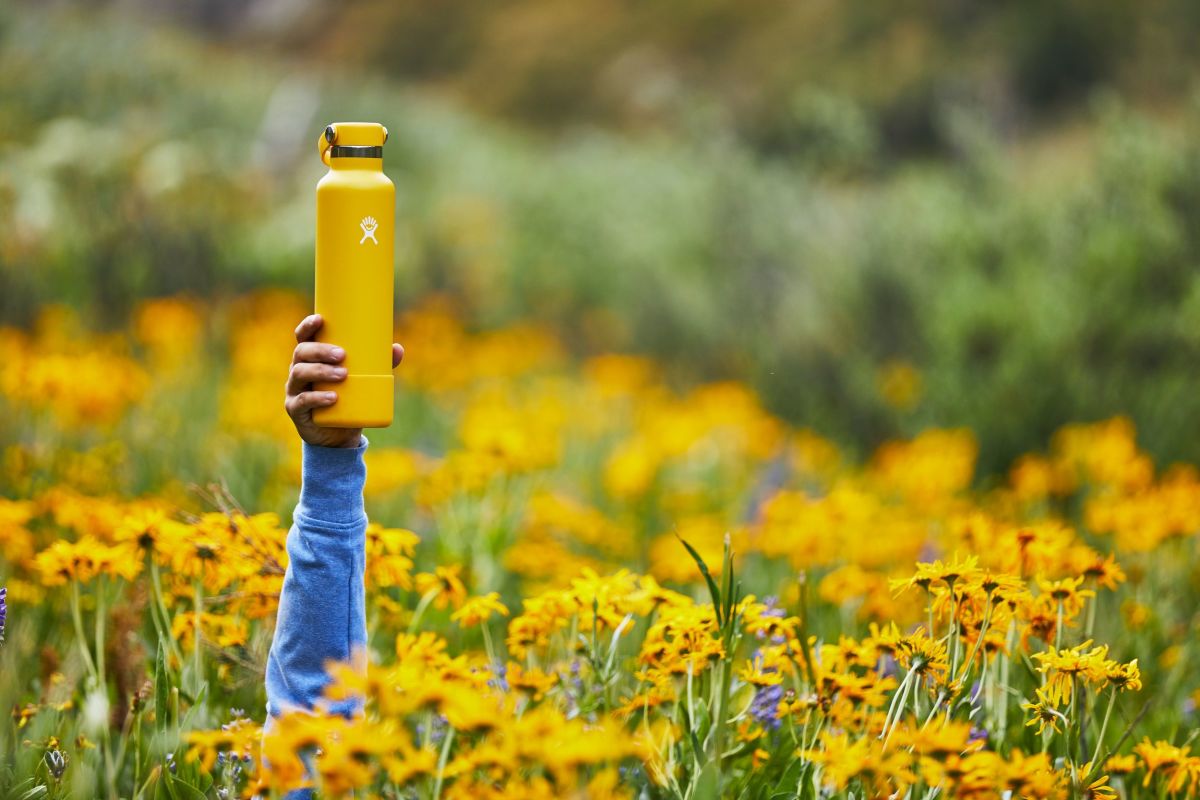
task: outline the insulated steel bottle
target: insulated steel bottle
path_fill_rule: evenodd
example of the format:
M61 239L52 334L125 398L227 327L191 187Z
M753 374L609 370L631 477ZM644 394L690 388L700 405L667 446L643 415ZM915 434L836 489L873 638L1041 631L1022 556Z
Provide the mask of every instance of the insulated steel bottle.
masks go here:
M329 124L318 141L319 153L330 171L317 183L316 198L315 311L324 318L317 340L345 348L346 380L334 384L316 383L314 389L337 391L338 399L334 405L313 410L313 422L324 427L386 427L392 423L394 402L394 380L392 375L394 186L382 169L382 150L388 134L381 124L352 122Z

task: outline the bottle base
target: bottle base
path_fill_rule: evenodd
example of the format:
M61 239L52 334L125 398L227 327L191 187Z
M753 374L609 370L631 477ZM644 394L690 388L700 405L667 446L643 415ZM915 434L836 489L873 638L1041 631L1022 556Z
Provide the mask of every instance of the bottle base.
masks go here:
M377 428L388 427L392 423L394 406L394 375L364 375L350 374L344 381L334 384L314 384L314 389L320 391L335 391L339 399L331 406L315 409L313 413L313 421L317 426L339 428Z

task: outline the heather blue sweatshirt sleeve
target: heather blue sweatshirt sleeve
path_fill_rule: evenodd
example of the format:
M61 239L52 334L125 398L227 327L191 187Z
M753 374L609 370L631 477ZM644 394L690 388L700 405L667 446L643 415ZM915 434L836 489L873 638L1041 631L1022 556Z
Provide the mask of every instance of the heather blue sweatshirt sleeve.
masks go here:
M312 709L329 680L324 667L329 660L344 661L363 654L366 638L364 572L366 516L362 497L366 471L363 457L368 443L365 437L357 448L329 448L303 444L302 488L286 543L289 560L281 592L274 635L267 662L266 677L267 711L272 718L290 709ZM357 703L346 702L333 706L333 710L348 714L356 710Z

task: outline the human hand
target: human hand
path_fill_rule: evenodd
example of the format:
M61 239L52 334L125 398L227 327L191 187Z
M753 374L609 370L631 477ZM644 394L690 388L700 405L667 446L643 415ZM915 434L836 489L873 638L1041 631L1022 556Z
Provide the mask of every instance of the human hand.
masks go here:
M335 345L312 341L324 322L320 315L314 314L303 319L295 330L296 344L286 386L285 407L303 441L315 446L352 448L360 446L362 428L342 428L322 427L315 424L312 418L312 410L332 405L337 402L337 393L332 391L314 391L312 384L316 382L340 382L346 378L347 370L340 365L346 355L344 349ZM404 351L401 345L392 343L393 370L401 363Z

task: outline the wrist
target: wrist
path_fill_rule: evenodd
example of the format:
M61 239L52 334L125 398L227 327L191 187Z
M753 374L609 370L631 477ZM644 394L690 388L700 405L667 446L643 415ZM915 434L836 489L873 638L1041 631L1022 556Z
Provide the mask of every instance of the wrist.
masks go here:
M301 436L303 442L309 446L333 449L354 449L361 446L363 440L362 429L349 429L321 428Z
M363 447L364 438L360 431L348 437L344 440L338 443L330 445L330 446L342 449L355 449Z

